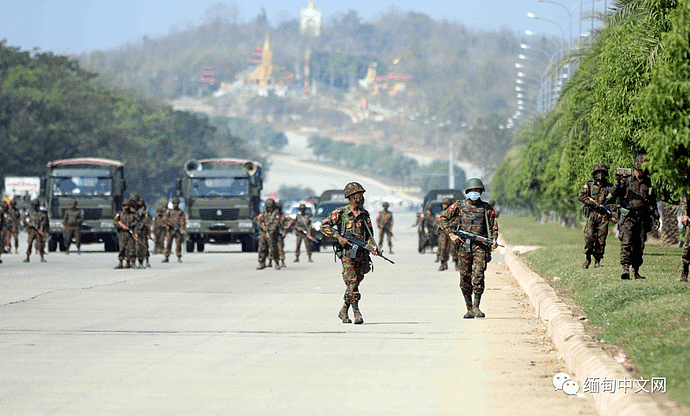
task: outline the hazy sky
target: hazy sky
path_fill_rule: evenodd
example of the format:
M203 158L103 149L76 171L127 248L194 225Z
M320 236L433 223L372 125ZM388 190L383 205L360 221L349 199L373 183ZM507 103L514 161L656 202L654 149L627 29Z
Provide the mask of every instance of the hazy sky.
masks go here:
M64 0L0 0L0 39L6 39L8 44L28 50L38 47L42 50L61 54L114 48L127 43L139 42L143 36L156 37L168 33L172 27L183 28L201 23L208 7L220 0L137 0L104 1ZM559 22L568 34L568 15L562 7L533 0L483 0L427 1L398 0L394 1L349 0L324 2L315 0L315 6L321 9L326 21L350 9L356 9L364 21L375 18L395 6L398 10L422 12L437 20L446 19L457 22L474 29L493 30L507 27L519 33L529 30L560 36L560 30L553 24L528 18L526 12L532 12L539 16ZM274 23L298 16L301 7L306 7L309 0L271 0L249 1L224 1L225 4L238 6L240 21L249 21L258 15L262 6L266 8L269 20ZM577 36L579 25L578 19L580 0L558 0L570 9L575 9L573 16L573 37ZM586 10L591 10L592 0L583 0ZM605 6L602 0L595 1L595 7L600 10ZM584 22L582 32L590 25Z

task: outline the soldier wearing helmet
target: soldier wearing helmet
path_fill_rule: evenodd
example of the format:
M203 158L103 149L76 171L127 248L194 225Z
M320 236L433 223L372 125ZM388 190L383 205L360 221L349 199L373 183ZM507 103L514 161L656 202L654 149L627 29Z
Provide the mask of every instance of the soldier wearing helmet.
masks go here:
M290 226L291 227L296 230L296 249L295 253L296 257L294 262L299 262L301 242L304 242L306 252L307 252L309 262L313 262L310 242L312 234L312 215L307 210L307 206L302 202L299 206L300 213L291 221Z
M31 207L29 211L25 213L23 221L27 227L28 237L27 258L23 261L29 263L32 246L34 243L41 257L41 262L45 263L47 261L43 258L45 254L44 250L46 235L49 231L49 222L47 213L40 209L40 202L37 198L31 201Z
M269 198L265 202L265 211L257 215L254 221L260 230L260 234L258 246L258 263L257 270L261 270L266 268L266 258L274 264L276 270L280 270L279 247L279 233L281 229L281 217L276 207L275 199Z
M615 210L615 205L606 204L613 185L607 179L609 170L606 165L600 163L595 166L592 173L593 179L584 184L579 193L578 200L584 204L582 213L586 220L585 231L585 246L584 250L586 259L582 267L586 269L590 266L592 257L594 257L594 267L597 268L601 267L601 261L605 252L606 241L609 230L609 220L616 222L616 218L612 218L605 210L604 207L610 211Z
M63 238L65 245L65 253L69 255L69 248L74 237L78 252L80 255L81 235L81 226L84 219L82 211L77 208L77 201L73 200L69 209L65 210L63 217Z
M458 258L455 244L451 241L446 233L441 233L438 237L438 244L437 255L441 264L438 270L443 271L448 269L448 261L451 254L452 254L457 271ZM441 206L443 212L454 203L453 199L448 197L443 199ZM439 222L440 220L440 213L439 215Z
M149 257L150 257L148 240L149 240L151 232L151 222L149 214L147 210L145 201L142 197L137 195L136 208L134 211L136 225L137 237L136 249L137 259L139 263L139 268L144 268L144 261L146 267L150 267Z
M4 199L0 203L0 254L6 252L10 253L12 251L5 251L5 247L8 242L10 238L10 231L11 221L9 213L9 206ZM1 259L0 263L2 263Z
M162 254L164 251L165 238L166 236L164 220L165 208L160 206L157 210L156 215L152 220L151 230L154 236L154 247L153 254Z
M358 306L361 295L358 289L365 275L370 269L370 259L368 250L359 250L351 245L341 234L350 233L368 244L371 248L375 248L373 254L378 256L378 248L374 239L372 223L368 212L364 207L365 200L364 195L365 189L358 182L350 182L344 189L344 197L349 200L349 205L334 210L329 217L322 221L321 230L324 236L336 239L342 250L337 251L342 263L342 274L346 287L344 298L344 303L338 315L343 323L351 323L348 313L349 307L352 306L356 325L364 322ZM337 227L337 232L333 227Z
M287 267L285 263L284 242L287 230L290 228L291 219L288 215L284 213L283 208L282 202L276 202L276 208L278 213L279 221L277 237L277 246L278 258L280 262L280 266L284 268ZM270 261L269 266L270 268Z
M18 235L21 223L21 216L19 211L16 207L16 200L12 198L9 202L8 213L10 220L10 234L14 241L15 250L15 254L18 254ZM6 242L8 252L11 252L11 243L9 238Z
M115 269L131 268L135 266L136 257L134 235L134 214L131 208L133 203L128 199L123 201L122 206L122 210L116 214L114 219L113 224L118 233L119 248L118 257L118 264ZM126 261L126 266L123 266L123 261Z
M617 200L620 213L619 224L619 237L621 244L620 262L622 267L621 279L630 280L630 267L632 266L635 280L646 278L639 273L639 269L643 262L643 253L648 231L649 232L659 227L659 217L656 196L649 177L644 170L644 164L647 160L643 153L635 157L632 175L628 175L623 172L617 175L617 179L611 190L611 198Z
M379 230L379 247L382 247L386 238L388 239L389 251L390 254L393 254L392 246L392 242L393 232L392 230L394 222L393 219L393 214L388 210L389 206L389 202L383 202L382 204L383 210L378 213L376 219L376 223Z
M454 202L446 210L441 213L439 224L440 229L447 234L452 242L458 245L459 269L461 282L460 286L467 308L467 313L462 317L469 319L476 317L482 318L486 316L479 308L485 285L484 274L488 263L491 259L491 250L498 247L498 224L495 211L489 204L481 200L481 195L485 190L482 181L477 178L472 178L467 181L465 192L467 196L467 200ZM487 238L492 241L493 245L486 245L478 241L464 240L453 232L456 228L452 228L452 222L459 219L459 228L468 233ZM474 293L474 300L471 298Z
M688 203L688 198L687 194L681 198L680 202L681 220L681 224L686 228L685 241L681 258L682 260L682 267L681 282L688 282L688 273L690 265L690 211Z
M167 232L163 263L169 262L169 257L172 251L172 243L174 238L176 244L176 254L178 258L178 263L181 263L182 251L182 245L185 233L186 217L184 211L179 208L180 201L178 197L174 197L172 200L173 209L167 209L163 221L166 227Z

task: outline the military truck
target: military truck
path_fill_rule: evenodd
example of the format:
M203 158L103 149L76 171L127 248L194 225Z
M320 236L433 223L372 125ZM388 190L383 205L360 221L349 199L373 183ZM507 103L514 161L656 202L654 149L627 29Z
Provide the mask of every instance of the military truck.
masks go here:
M196 245L197 252L203 252L207 243L220 244L241 243L242 252L256 252L258 248L259 232L253 220L260 211L260 193L263 187L262 166L257 162L239 159L219 158L186 162L184 169L184 177L177 182L177 189L180 196L184 198L185 204L184 210L187 217L186 228L186 252L193 252Z
M47 199L47 209L50 222L48 245L48 251L65 250L65 243L63 237L63 218L72 201L76 200L85 218L81 228L81 244L103 242L106 251L118 251L117 233L112 223L115 214L121 210L126 184L124 177L124 167L121 162L112 160L95 158L76 158L49 162L47 176L43 182L43 192Z

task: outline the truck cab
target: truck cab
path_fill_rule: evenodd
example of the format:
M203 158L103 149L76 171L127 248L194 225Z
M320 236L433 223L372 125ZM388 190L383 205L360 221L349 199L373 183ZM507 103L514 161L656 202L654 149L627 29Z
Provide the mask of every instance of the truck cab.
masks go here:
M107 159L91 158L77 158L53 161L47 164L48 172L45 183L45 194L47 198L47 209L50 222L50 234L48 242L48 251L65 250L65 244L63 237L63 218L65 211L70 208L71 201L77 201L77 208L83 212L84 220L81 226L81 243L85 244L102 242L106 251L118 251L117 233L112 224L115 214L121 210L126 184L124 178L124 167L121 162Z
M184 172L184 178L178 182L178 192L185 202L184 210L187 217L186 228L187 237L186 246L187 252L192 252L196 246L197 252L203 252L207 243L220 244L241 243L243 252L256 252L258 248L258 230L253 221L260 211L260 193L263 186L262 167L258 162L240 159L221 158L186 162Z

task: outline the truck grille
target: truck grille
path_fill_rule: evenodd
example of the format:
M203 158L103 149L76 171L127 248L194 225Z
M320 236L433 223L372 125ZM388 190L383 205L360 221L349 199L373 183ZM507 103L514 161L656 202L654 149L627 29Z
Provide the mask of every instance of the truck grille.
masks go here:
M80 208L83 213L85 221L86 220L96 220L101 219L103 210L100 208ZM60 218L64 218L64 214L67 209L63 209L62 214Z
M239 209L200 209L199 212L200 218L203 220L237 220L239 215Z

